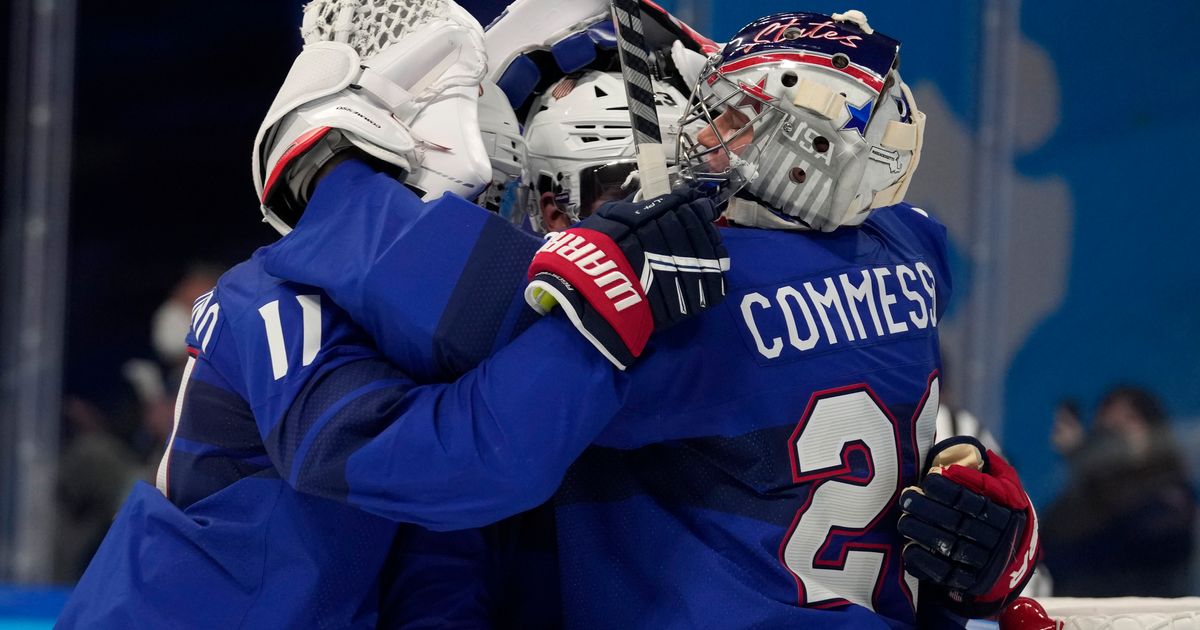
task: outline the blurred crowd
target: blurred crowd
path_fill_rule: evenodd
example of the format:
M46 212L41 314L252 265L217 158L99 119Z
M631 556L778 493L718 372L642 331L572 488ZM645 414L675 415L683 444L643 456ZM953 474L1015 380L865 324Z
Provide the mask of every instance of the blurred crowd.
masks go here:
M155 356L125 360L118 375L106 380L99 390L68 393L63 404L64 426L64 449L60 457L57 495L59 516L56 537L55 581L74 583L83 572L133 483L139 479L154 484L157 468L173 426L175 396L187 358L186 336L191 324L193 301L213 287L222 270L208 264L194 264L186 271L154 313L148 332Z
M1053 445L1069 466L1066 486L1056 500L1043 511L1041 528L1048 567L1057 596L1096 597L1133 596L1174 597L1197 593L1193 575L1197 506L1196 491L1190 479L1185 450L1173 433L1164 405L1152 392L1133 386L1116 386L1102 397L1089 429L1082 422L1078 404L1066 400L1056 409L1052 437Z

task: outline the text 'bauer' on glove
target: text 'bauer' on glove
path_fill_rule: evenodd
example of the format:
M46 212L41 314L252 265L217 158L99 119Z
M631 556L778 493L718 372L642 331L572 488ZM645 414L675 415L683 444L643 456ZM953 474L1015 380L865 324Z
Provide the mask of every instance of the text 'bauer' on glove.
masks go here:
M930 597L951 611L970 617L988 617L998 613L1019 594L1031 576L1040 552L1036 514L1016 472L1002 457L984 448L976 438L959 436L936 443L929 456L929 469L919 486L906 488L901 495L902 514L897 525L899 532L911 541L903 549L904 570L923 582L922 598Z
M714 201L692 188L679 188L671 193L644 202L609 202L574 227L549 236L532 261L525 296L530 306L544 315L558 304L575 327L603 354L620 369L625 369L641 354L651 333L693 316L722 301L725 296L724 272L729 269L729 258L713 222L719 214Z

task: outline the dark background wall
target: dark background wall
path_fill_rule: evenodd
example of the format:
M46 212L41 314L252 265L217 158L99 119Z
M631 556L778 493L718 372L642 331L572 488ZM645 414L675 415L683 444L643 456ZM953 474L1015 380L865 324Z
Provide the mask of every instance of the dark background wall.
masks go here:
M69 392L96 396L120 377L117 368L130 354L150 355L148 322L154 310L191 261L207 261L224 265L235 263L276 235L259 221L250 168L251 145L259 123L299 47L300 3L293 0L218 3L203 10L194 3L115 1L82 1L79 6L75 116L74 178L72 196L66 385Z

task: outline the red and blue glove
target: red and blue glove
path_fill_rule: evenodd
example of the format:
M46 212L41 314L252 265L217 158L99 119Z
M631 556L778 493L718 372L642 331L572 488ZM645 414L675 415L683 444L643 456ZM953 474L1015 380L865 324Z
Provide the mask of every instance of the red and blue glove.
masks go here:
M930 599L952 612L975 618L994 616L1019 595L1031 576L1040 553L1036 515L1016 472L1005 460L971 437L954 437L935 444L929 456L928 472L918 487L905 488L900 498L902 514L897 525L899 532L909 540L903 550L905 570L922 581L921 601Z
M607 203L575 227L550 235L536 254L529 269L526 300L535 310L546 314L557 304L577 329L618 368L625 369L641 354L652 332L689 318L721 302L725 296L723 273L729 269L729 258L713 223L719 213L713 200L692 188L680 188L671 193L643 202L620 201Z

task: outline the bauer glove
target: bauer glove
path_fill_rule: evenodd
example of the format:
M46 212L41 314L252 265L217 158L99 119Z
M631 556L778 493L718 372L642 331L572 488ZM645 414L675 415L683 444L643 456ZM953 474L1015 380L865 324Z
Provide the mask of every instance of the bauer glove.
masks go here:
M952 612L971 617L989 617L998 613L1019 594L1032 575L1040 551L1036 515L1015 471L1005 460L972 437L954 437L935 444L929 456L929 469L919 486L905 489L900 498L902 514L897 525L899 532L909 540L902 553L906 571L922 581L922 601L928 597Z
M729 269L729 258L712 221L719 215L714 202L693 189L680 188L671 193L645 202L609 202L571 229L549 235L530 265L525 296L528 304L543 315L559 305L572 323L600 352L620 369L626 369L642 352L651 333L693 316L725 299L723 273Z

